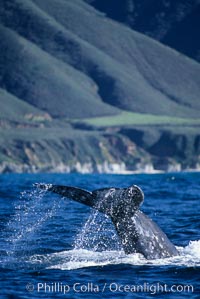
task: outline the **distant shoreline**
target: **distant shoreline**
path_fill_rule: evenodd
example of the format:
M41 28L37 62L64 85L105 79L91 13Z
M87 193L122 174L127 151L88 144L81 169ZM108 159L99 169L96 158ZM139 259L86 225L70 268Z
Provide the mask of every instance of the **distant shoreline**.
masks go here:
M145 165L141 168L134 169L130 169L123 163L113 163L113 164L105 162L102 164L97 165L93 165L89 163L81 164L78 162L72 166L61 164L59 164L53 167L52 165L46 165L40 168L34 165L18 164L8 163L4 163L0 164L0 174L5 174L12 173L19 174L28 173L32 174L49 173L71 174L69 173L88 174L117 174L121 175L142 174L158 174L167 173L196 172L200 172L200 167L192 168L187 168L183 169L180 167L170 167L166 170L160 169L156 169L150 164Z

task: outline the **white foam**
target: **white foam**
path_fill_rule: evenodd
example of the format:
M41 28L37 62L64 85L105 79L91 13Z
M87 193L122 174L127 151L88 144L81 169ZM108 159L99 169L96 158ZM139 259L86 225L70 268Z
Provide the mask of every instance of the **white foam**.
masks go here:
M188 246L187 246L182 250L184 254L187 254L197 258L198 259L200 259L200 240L196 241L190 241Z
M127 264L134 265L167 266L182 266L189 267L193 266L198 267L200 266L200 240L196 241L191 241L188 246L184 247L177 247L180 254L180 256L162 259L152 260L147 260L139 253L127 255L122 251L109 251L97 252L89 250L81 249L77 249L66 251L45 255L36 255L31 257L30 262L36 264L46 264L46 269L51 269L70 270L88 267L101 266L112 265Z

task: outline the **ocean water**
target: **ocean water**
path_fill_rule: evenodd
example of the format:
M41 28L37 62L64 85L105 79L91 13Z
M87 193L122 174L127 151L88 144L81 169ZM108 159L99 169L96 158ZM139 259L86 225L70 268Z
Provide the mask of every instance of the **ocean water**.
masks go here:
M173 174L133 175L91 175L69 174L39 174L35 175L25 174L18 175L14 174L0 175L0 257L1 277L0 298L150 298L154 297L161 298L200 298L200 201L200 173L175 173ZM38 189L32 184L40 182L67 185L71 185L90 190L111 186L126 187L132 184L137 184L144 190L145 200L141 209L160 226L179 250L180 256L171 258L155 260L147 260L140 254L125 255L110 219L86 206Z

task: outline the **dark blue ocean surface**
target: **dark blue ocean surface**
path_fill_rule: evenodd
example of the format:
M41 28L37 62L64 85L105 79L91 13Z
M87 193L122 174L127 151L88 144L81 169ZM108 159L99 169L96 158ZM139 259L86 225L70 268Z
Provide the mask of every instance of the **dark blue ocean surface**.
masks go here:
M159 298L200 298L200 238L199 234L200 226L200 173L181 173L177 174L129 175L81 175L77 174L13 175L0 175L0 226L1 230L0 245L1 279L0 298L151 298L155 296ZM111 186L126 187L132 184L137 184L142 188L145 194L145 200L141 209L161 227L176 246L180 252L180 256L167 259L154 260L148 261L140 254L125 255L111 222L107 217L83 205L37 189L33 184L39 182L78 186L78 187L91 190Z

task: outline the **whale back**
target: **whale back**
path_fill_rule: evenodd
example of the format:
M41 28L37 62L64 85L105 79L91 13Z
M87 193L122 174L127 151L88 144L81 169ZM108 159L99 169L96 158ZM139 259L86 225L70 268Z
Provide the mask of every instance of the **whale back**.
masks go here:
M113 217L112 221L120 238L123 248L126 254L136 253L137 252L143 254L145 258L150 259L166 258L169 257L179 255L179 254L176 248L170 241L164 232L160 229L156 223L141 211L137 210L132 217L128 217L118 218Z

